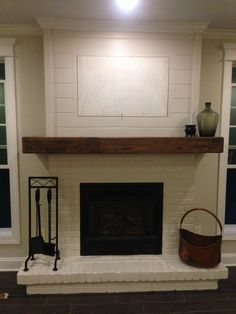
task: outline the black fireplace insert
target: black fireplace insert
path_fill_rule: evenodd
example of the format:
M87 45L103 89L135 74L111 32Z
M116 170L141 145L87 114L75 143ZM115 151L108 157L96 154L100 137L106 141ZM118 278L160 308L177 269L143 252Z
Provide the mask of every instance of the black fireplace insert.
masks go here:
M162 227L163 205L163 183L80 183L80 205L81 255L120 255L143 254L162 254Z

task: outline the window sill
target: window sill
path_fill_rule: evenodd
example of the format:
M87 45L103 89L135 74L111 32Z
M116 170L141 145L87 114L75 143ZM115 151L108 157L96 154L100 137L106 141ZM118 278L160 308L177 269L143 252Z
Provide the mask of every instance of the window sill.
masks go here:
M223 240L228 241L235 241L236 239L236 225L228 225L224 227L224 229Z
M18 238L14 236L14 235L11 228L0 228L0 244L19 244L20 242Z

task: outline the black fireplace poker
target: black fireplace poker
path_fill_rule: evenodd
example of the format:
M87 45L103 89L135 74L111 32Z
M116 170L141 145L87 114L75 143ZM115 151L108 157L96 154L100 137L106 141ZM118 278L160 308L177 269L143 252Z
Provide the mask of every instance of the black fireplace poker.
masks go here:
M58 177L29 177L28 183L29 199L29 251L28 256L25 262L25 266L24 271L28 271L28 260L35 260L35 254L41 254L51 256L55 256L53 271L57 271L57 262L60 258L60 252L58 248ZM48 242L45 241L42 235L41 220L41 208L42 206L40 202L41 193L39 192L44 189L47 189L47 193L48 231ZM56 234L52 238L52 190L56 191L55 192L55 221L56 221L54 233ZM36 220L34 234L36 235L32 236L33 232L32 223L32 213L33 207L31 197L34 192L35 210L35 214Z

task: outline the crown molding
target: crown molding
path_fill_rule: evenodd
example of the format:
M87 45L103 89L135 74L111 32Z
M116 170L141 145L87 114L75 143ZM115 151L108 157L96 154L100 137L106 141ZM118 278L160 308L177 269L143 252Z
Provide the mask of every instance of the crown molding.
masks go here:
M157 32L180 33L202 33L207 29L208 22L170 22L162 21L158 22L152 21L148 22L142 21L116 21L100 20L78 19L65 19L37 17L36 20L42 29L61 30L93 31L104 32L145 32L152 33Z
M0 35L40 35L42 34L42 30L38 25L30 24L0 24Z
M0 44L2 44L12 46L14 45L16 40L14 39L16 38L0 38Z
M225 51L236 50L236 43L224 43L223 46Z
M224 52L224 60L227 61L232 61L232 62L236 60L236 43L225 43L223 44Z
M14 51L13 47L15 43L15 38L0 38L0 55L4 57L13 57L14 55Z
M236 30L230 29L206 29L206 30L203 35L203 38L210 39L229 39L236 40Z

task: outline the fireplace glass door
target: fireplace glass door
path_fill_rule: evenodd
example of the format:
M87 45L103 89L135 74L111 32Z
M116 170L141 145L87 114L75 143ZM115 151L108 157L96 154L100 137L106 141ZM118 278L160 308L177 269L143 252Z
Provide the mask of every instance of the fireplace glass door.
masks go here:
M161 254L162 250L162 231L163 183L81 183L80 188L81 232L81 255L119 255L142 254Z

